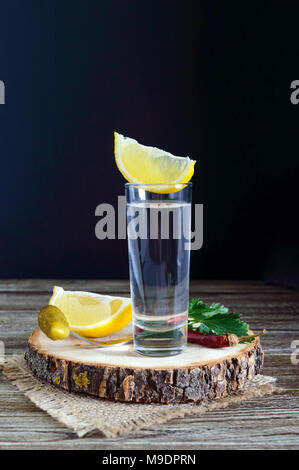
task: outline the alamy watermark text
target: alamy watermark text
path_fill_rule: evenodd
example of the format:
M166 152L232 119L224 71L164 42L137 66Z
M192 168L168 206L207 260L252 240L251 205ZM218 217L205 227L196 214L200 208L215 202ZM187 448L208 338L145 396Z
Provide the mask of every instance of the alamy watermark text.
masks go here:
M118 196L117 221L117 234L116 231L116 216L114 207L110 204L106 203L99 204L96 208L95 215L100 218L95 227L95 235L99 240L110 239L126 239L127 237L132 240L136 238L157 240L180 239L184 239L184 249L189 250L197 250L201 248L203 244L203 204L194 204L194 231L191 230L191 204L176 204L166 207L158 203L151 204L150 206L145 204L130 205L126 208L126 200L125 196Z
M3 81L1 79L0 81L0 104L5 104L5 85Z

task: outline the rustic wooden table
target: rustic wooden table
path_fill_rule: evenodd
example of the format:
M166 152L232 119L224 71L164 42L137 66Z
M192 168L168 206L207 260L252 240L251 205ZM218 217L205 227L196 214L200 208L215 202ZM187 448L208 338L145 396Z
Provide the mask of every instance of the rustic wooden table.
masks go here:
M291 342L299 339L299 292L266 285L261 282L251 281L197 281L191 283L191 297L199 297L207 302L220 301L235 311L241 312L254 330L268 329L268 333L262 340L265 353L264 374L278 377L278 385L285 388L285 394L253 399L243 404L192 418L177 419L160 426L130 433L128 437L109 439L96 435L79 439L75 434L37 408L0 373L0 449L7 449L146 449L174 450L193 449L299 449L299 366L291 363ZM1 280L0 285L0 338L5 344L5 354L23 353L28 335L35 328L39 309L47 303L54 283L67 289L82 290L128 296L129 290L128 281L105 281Z

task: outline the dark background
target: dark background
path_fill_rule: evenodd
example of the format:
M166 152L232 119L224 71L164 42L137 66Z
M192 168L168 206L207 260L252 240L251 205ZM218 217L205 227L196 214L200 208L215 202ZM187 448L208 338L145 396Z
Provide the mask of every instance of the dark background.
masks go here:
M191 278L266 279L272 274L295 274L299 272L298 209L299 141L299 107L290 103L290 83L299 78L299 9L294 2L180 1L63 0L57 1L8 0L0 3L0 78L6 84L6 105L0 105L0 148L1 162L0 207L1 211L0 278L52 277L57 278L128 278L127 241L99 241L95 236L95 207L102 202L117 204L117 195L124 194L124 181L114 162L113 130L137 139L142 143L159 147L176 154L197 159L194 178L193 202L204 204L204 247L192 253Z

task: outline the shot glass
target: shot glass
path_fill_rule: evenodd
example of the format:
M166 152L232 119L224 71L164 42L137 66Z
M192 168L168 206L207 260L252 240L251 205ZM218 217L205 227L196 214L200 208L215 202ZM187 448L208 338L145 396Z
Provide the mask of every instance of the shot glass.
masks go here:
M133 318L134 347L136 352L149 356L168 356L180 354L187 344L187 330L189 291L191 215L192 183L161 185L130 184L126 183L127 224L131 295Z

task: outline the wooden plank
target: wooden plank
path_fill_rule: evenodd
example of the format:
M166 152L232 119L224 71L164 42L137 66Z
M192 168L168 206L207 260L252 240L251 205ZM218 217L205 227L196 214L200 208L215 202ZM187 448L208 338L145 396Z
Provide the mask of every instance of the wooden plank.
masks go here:
M299 407L297 397L282 396L278 395L271 398L252 399L241 406L234 406L214 413L210 413L194 418L186 418L182 420L174 420L162 426L132 433L128 438L114 439L105 439L95 436L91 436L84 439L74 439L74 435L50 417L39 410L19 392L14 392L15 398L19 397L20 402L17 408L12 402L6 411L1 407L0 419L1 423L0 448L54 448L61 449L68 448L76 442L76 448L90 448L94 444L99 449L104 449L108 442L111 450L118 448L120 443L131 444L127 448L143 449L143 439L147 440L147 449L169 449L168 441L178 449L217 448L222 439L224 449L239 443L239 448L246 448L252 444L252 448L292 448L298 445L298 417ZM6 392L2 398L6 401L10 393L16 390L11 384L5 383ZM258 409L258 413L253 413L254 409Z
M192 418L174 420L161 426L134 432L127 437L115 439L107 439L95 434L80 440L69 430L37 408L0 374L0 449L7 449L149 449L228 449L237 446L241 449L299 449L299 382L298 365L293 365L290 360L291 342L295 339L299 340L299 292L266 285L258 281L197 281L191 283L191 297L200 297L207 302L220 301L235 311L241 312L255 331L265 327L269 330L262 342L265 350L264 374L278 376L278 384L286 389L285 394L267 398L253 399L243 404ZM86 290L124 295L129 295L129 285L128 281L18 280L0 281L0 340L4 340L7 354L23 352L27 337L35 326L37 312L48 300L54 284L73 290Z
M15 293L22 292L26 292L30 293L37 292L50 293L54 285L58 285L71 290L89 290L95 292L105 291L116 292L129 292L129 281L125 280L81 280L59 279L29 279L23 280L12 279L8 280L0 280L0 292L11 292ZM220 293L233 294L238 293L242 294L263 293L268 293L274 296L284 293L289 294L298 292L290 289L282 288L266 284L261 281L250 280L248 281L228 281L215 280L211 281L203 280L190 282L190 291L214 294Z

